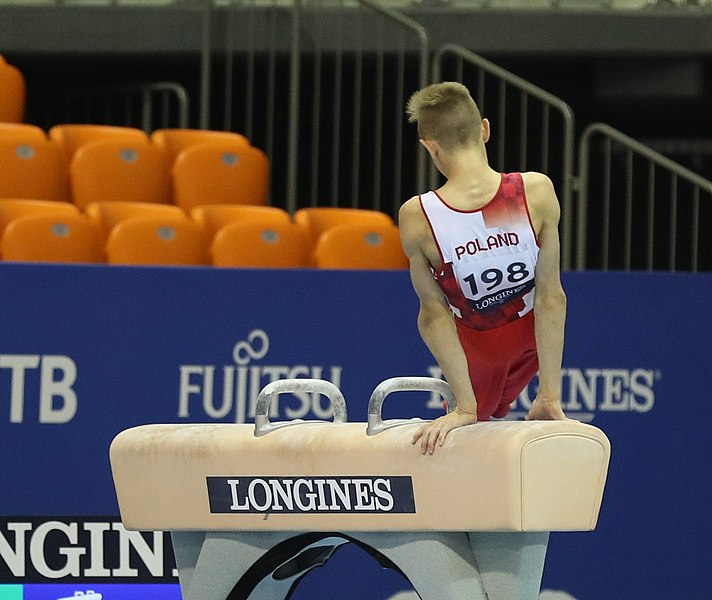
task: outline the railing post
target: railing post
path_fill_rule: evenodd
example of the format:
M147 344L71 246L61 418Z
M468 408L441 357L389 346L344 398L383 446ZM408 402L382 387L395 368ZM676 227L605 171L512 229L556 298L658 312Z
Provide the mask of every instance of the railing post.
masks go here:
M203 0L202 5L202 32L200 66L200 106L199 127L202 129L210 129L210 123L211 76L211 61L213 0Z
M290 55L290 95L289 102L288 135L287 174L286 207L289 213L293 215L297 208L297 184L298 168L300 100L300 37L302 0L294 0L294 5L292 13L292 21Z
M574 129L574 116L571 110L570 117L564 119L564 129L561 202L563 213L563 223L561 224L562 242L561 268L567 270L572 268L574 258L573 219L574 206L573 193L575 152Z
M578 218L577 219L576 252L576 270L581 271L585 269L586 265L587 229L586 215L588 214L589 165L590 155L589 141L592 133L591 129L587 128L583 133L580 139L578 157L579 158L577 184L576 189L578 198L577 209Z

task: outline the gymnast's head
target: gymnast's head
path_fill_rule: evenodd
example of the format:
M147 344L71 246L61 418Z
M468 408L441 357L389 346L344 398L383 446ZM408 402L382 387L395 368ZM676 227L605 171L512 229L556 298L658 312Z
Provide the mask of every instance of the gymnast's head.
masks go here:
M429 142L436 142L442 151L450 153L458 150L481 146L482 150L489 137L489 124L486 119L482 119L479 109L466 87L458 82L443 82L430 85L414 93L409 99L406 109L409 121L417 124L420 141L430 151Z

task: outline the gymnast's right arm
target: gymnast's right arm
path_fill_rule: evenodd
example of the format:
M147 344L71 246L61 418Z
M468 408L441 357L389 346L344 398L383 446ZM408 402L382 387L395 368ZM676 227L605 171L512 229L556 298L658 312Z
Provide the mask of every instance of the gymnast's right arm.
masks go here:
M456 398L456 410L423 426L414 434L413 443L421 440L421 451L432 453L437 445L442 445L451 429L476 422L477 405L469 374L466 358L458 337L453 317L442 292L432 276L429 262L422 249L423 241L431 233L422 211L418 198L414 197L402 206L399 213L399 224L403 248L410 261L410 271L412 283L420 301L420 309L418 317L418 328L421 336L441 368Z

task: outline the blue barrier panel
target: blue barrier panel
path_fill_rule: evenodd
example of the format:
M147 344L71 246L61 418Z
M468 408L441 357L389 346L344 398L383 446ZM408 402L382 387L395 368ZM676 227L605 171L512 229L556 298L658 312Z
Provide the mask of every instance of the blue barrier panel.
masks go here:
M0 583L17 585L78 582L76 589L93 589L90 584L175 583L169 537L121 530L108 460L108 446L117 432L142 423L251 422L258 391L271 380L296 377L331 379L346 396L350 421L365 421L367 398L378 383L392 376L440 375L416 328L417 303L406 272L336 272L43 265L0 264L0 515ZM710 489L712 446L707 429L712 414L707 383L712 325L707 305L712 295L712 275L565 273L564 282L570 303L564 364L564 406L569 416L594 423L612 439L612 463L597 531L552 534L543 588L562 590L577 600L608 598L703 598L712 584L706 561L710 527L706 512ZM384 598L401 584L359 551L344 548L330 563L307 576L293 597L333 597ZM325 399L306 394L281 397L270 420L330 418ZM383 418L408 416L435 417L443 412L439 398L423 393L388 399ZM535 382L519 398L511 416L522 417L535 393ZM360 586L339 584L333 570L344 569L341 555Z

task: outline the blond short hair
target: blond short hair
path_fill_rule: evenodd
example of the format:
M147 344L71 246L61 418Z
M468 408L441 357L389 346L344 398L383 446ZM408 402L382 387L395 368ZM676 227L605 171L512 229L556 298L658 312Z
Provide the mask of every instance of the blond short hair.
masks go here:
M444 82L430 85L414 93L407 103L406 111L410 122L418 124L419 138L427 140L435 140L446 150L459 146L478 143L482 127L482 119L479 109L465 86L456 82Z

